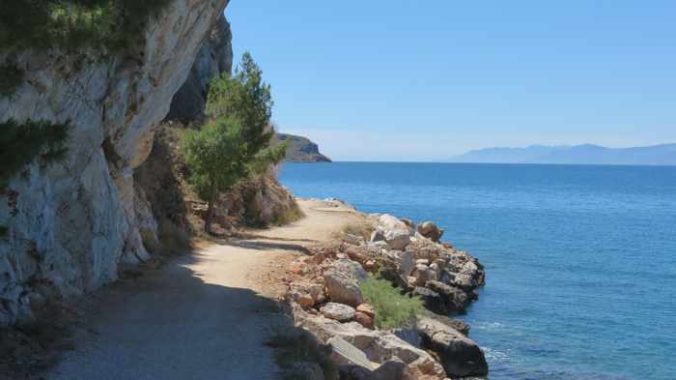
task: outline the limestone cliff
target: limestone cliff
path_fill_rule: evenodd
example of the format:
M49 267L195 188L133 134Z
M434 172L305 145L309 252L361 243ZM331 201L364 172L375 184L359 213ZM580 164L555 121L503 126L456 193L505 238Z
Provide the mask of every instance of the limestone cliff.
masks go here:
M4 236L0 237L0 325L11 324L30 315L31 307L47 297L76 295L95 289L116 279L120 263L134 264L149 258L137 226L154 224L149 206L135 190L134 173L150 153L156 126L166 117L173 96L186 81L203 41L223 12L227 0L172 0L143 32L143 50L133 58L95 58L86 52L67 54L57 50L25 51L17 53L0 52L0 63L10 59L26 73L23 81L11 97L0 97L0 122L8 120L43 120L59 123L69 122L71 126L66 159L52 165L29 164L21 175L14 176L0 196L0 225L5 226Z

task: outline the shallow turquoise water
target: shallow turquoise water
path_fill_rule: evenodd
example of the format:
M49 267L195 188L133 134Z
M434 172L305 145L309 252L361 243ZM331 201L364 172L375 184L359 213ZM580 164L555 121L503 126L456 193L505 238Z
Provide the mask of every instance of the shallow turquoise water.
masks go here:
M654 167L359 163L358 163L288 164L281 169L281 181L300 197L340 198L367 212L387 212L417 220L432 219L446 229L445 239L477 256L487 268L487 283L478 300L464 317L472 326L471 335L487 353L492 379L650 379L659 380L676 379L676 167Z

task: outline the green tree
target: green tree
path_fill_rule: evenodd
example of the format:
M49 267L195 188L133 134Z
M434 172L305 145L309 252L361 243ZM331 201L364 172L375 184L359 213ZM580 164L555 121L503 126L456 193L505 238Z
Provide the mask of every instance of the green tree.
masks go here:
M201 130L188 130L181 141L181 148L186 162L190 170L189 180L200 196L209 203L205 220L205 232L211 232L214 206L219 193L226 191L243 179L264 172L271 164L275 164L282 160L286 151L286 145L272 145L274 130L270 125L272 102L270 86L262 81L262 72L247 52L233 78L226 75L218 77L211 83L207 101L207 121Z

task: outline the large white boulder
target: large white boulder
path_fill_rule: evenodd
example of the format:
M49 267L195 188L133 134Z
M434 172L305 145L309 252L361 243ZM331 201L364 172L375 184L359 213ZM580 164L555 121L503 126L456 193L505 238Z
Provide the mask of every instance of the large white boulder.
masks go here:
M364 302L360 287L360 282L367 278L367 274L360 264L354 261L347 259L339 259L331 264L324 272L323 274L329 299L334 302L341 303L355 307Z

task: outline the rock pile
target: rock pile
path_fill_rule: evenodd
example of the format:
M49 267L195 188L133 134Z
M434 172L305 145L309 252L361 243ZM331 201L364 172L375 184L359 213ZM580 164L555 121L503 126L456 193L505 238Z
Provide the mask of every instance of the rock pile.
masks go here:
M473 257L446 244L438 243L443 231L430 221L416 226L410 221L385 214L368 216L369 226L373 231L368 239L347 233L338 244L317 249L313 255L300 258L291 265L288 296L296 323L312 333L325 344L342 343L334 348L334 359L339 365L344 378L357 379L380 379L385 372L388 379L439 379L486 375L488 371L484 355L478 346L467 335L470 327L460 321L452 320L446 315L463 312L470 302L478 297L474 291L485 283L483 266ZM421 298L426 308L440 315L420 316L413 326L388 331L375 329L376 310L364 300L359 284L366 279L369 272L383 277L399 287L403 291Z

